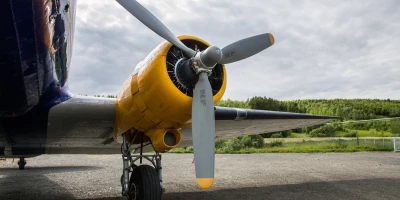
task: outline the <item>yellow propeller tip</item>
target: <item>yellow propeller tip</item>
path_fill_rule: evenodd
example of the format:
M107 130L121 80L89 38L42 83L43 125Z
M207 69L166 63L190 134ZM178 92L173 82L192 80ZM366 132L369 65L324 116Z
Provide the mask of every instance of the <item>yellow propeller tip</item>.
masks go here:
M270 33L268 33L268 35L272 46L274 43L274 38L272 34Z
M197 183L200 188L205 189L209 188L213 185L214 179L215 178L196 178Z

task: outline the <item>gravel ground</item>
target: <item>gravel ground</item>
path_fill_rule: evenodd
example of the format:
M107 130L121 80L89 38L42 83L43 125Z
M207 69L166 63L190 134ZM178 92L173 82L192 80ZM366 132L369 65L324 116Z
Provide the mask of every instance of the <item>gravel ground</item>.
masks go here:
M164 186L167 190L163 197L165 199L375 199L400 199L400 154L389 152L362 152L360 153L347 153L277 154L216 155L216 166L215 183L212 189L202 190L196 187L194 174L193 155L189 154L163 154ZM25 170L19 171L17 167L17 160L0 161L0 199L94 199L109 200L125 199L120 197L121 155L45 155L29 159Z

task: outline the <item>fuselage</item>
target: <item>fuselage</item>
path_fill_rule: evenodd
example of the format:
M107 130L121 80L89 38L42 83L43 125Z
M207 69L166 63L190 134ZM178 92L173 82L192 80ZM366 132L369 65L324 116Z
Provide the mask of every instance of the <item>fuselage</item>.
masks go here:
M1 1L1 13L5 29L1 31L1 38L5 45L0 45L0 54L2 61L0 80L0 156L11 157L19 156L24 157L50 153L84 153L119 152L119 146L114 141L120 142L122 134L137 131L144 135L143 139L131 141L135 144L150 141L155 150L163 152L175 147L181 142L180 129L190 127L192 114L192 98L197 76L191 68L184 64L191 62L179 49L166 40L157 47L139 64L120 89L117 99L91 99L72 95L68 90L68 75L71 59L75 12L75 0L56 1L35 0L33 1ZM208 78L213 95L214 106L222 97L226 88L226 71L223 64L217 64L212 70ZM177 37L188 47L194 50L203 51L210 46L205 40L192 36ZM167 137L171 137L174 142L165 143Z
M4 155L12 149L13 154L29 154L36 155L45 152L40 148L21 148L14 144L18 144L17 138L27 138L43 140L46 134L48 111L53 106L72 97L68 90L68 73L70 66L74 28L75 8L76 0L51 0L15 1L0 1L0 17L1 21L0 38L0 148L0 155Z

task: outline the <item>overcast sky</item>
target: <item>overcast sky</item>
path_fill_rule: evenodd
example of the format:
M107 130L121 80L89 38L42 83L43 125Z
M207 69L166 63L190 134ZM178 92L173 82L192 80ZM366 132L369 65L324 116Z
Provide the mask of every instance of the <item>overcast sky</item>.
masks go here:
M140 2L168 27L176 35L195 35L221 48L235 41L254 35L270 32L275 36L275 45L248 59L227 65L228 83L224 99L244 100L256 96L265 96L283 100L314 98L381 98L400 99L400 1L368 0L344 1L302 1L298 0L288 1L270 1L262 0L244 1L222 0L191 0L146 1L142 0ZM77 6L73 52L69 81L71 92L78 94L117 94L119 90L138 62L145 58L147 54L164 40L142 24L115 1L107 0L79 0Z

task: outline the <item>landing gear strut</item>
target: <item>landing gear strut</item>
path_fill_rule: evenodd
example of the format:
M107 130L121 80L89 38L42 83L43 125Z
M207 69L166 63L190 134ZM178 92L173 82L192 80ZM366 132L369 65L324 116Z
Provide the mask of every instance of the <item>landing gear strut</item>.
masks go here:
M139 155L131 155L130 148L126 140L126 135L123 134L122 152L123 168L123 172L121 177L122 195L127 197L128 200L137 200L141 199L152 200L160 200L162 192L162 174L161 159L161 155L157 152L153 155L143 155L143 142L141 142L140 153ZM143 165L141 161L144 159L148 160L152 165ZM141 133L136 133L134 138ZM135 164L139 159L139 165Z
M19 170L23 170L26 164L25 158L24 157L20 157L20 158L18 162Z

